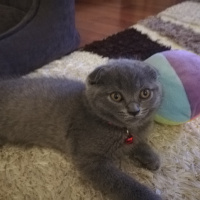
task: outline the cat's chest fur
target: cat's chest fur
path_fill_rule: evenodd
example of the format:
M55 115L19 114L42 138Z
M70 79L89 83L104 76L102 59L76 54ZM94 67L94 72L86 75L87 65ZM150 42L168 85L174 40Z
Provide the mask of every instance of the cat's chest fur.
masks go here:
M73 143L72 147L75 154L80 154L84 155L86 154L101 155L105 155L109 157L121 156L126 151L130 151L135 143L137 143L136 138L134 133L129 133L127 127L117 127L109 122L110 121L105 121L85 110L87 108L83 108L83 111L78 113L77 114L76 119L74 116L72 122L67 132L67 136L72 138ZM127 140L130 135L133 137L133 142L129 144Z

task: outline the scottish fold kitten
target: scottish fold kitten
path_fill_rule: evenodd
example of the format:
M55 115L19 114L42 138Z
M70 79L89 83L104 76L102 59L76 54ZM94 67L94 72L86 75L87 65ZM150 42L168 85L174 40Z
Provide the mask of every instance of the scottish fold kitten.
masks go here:
M84 176L91 180L95 187L102 191L110 194L110 198L114 200L160 200L161 198L145 186L141 184L118 169L114 164L115 158L128 154L131 158L139 160L143 166L151 170L155 170L159 168L160 163L159 158L145 141L147 134L152 123L153 116L161 103L162 95L161 85L158 79L157 71L143 62L134 60L120 59L113 60L102 66L97 67L87 78L86 84L73 80L54 78L40 78L36 79L24 78L20 78L0 81L0 141L2 145L6 142L13 144L28 145L36 145L44 147L54 148L67 154L70 153L73 157L76 164Z

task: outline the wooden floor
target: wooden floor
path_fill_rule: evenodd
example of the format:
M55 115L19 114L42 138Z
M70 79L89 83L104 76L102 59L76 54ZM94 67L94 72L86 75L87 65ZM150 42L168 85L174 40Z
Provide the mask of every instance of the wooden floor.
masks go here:
M96 40L100 40L110 35L120 31L134 24L139 20L146 18L147 16L154 15L171 6L178 3L182 2L184 0L76 0L75 6L76 12L76 26L80 34L81 38L81 42L80 46L82 46Z

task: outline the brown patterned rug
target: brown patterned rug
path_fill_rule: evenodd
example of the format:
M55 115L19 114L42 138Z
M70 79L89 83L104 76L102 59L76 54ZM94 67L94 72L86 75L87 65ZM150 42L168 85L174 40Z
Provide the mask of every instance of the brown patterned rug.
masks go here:
M30 74L31 77L48 76L62 76L82 80L84 80L88 73L97 66L104 63L109 59L122 57L131 58L137 58L143 60L147 58L155 53L171 49L184 49L200 55L200 3L189 1L174 6L158 14L141 21L129 28L121 32L107 38L102 41L98 41L88 45L81 49L67 56L53 62ZM73 165L70 158L65 159L63 155L52 150L39 148L35 147L27 150L11 146L5 146L0 152L0 200L81 200L103 200L108 198L92 188L89 182L81 177ZM164 200L200 200L200 120L199 118L191 122L178 126L171 126L155 124L154 131L151 135L150 142L157 150L161 157L162 161L162 165L159 171L153 172L139 168L134 165L133 161L126 159L120 161L120 168L127 173L140 181L162 196Z

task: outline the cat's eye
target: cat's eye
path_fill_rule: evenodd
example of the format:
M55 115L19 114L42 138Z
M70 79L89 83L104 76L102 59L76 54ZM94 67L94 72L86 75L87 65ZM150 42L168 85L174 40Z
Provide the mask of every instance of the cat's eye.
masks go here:
M142 91L141 89L140 96L139 97L144 100L150 98L151 97L151 93L150 89L143 89Z
M114 92L110 94L111 99L116 102L119 102L123 100L121 99L123 99L121 94L118 92Z

